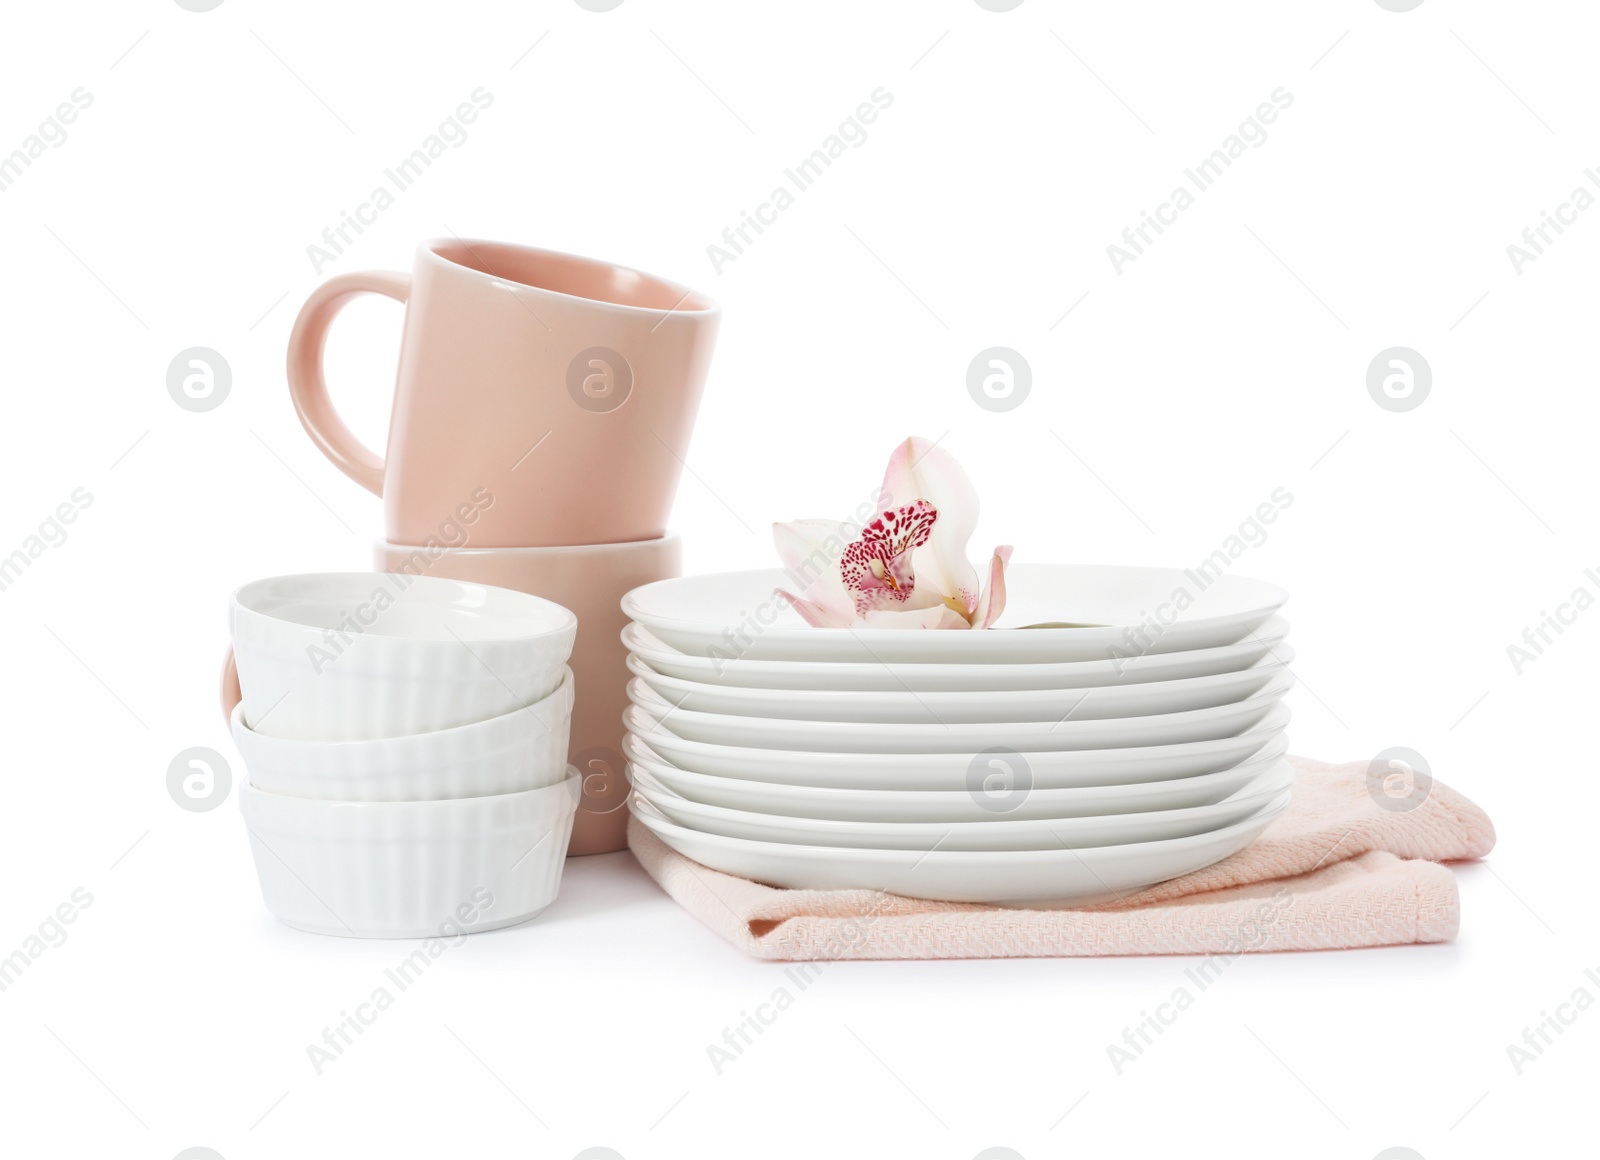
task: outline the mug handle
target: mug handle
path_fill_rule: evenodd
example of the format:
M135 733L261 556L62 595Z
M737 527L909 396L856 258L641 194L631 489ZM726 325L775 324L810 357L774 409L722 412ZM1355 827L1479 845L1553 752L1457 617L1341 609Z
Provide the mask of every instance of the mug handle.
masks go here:
M362 293L379 293L406 304L411 287L410 275L398 272L358 272L334 276L311 293L297 316L288 344L287 375L291 397L304 429L332 463L357 482L381 497L385 467L384 459L360 443L334 409L327 390L322 363L327 332L338 311Z
M224 720L231 724L233 710L243 698L233 650L231 646L226 651L221 677L220 691Z

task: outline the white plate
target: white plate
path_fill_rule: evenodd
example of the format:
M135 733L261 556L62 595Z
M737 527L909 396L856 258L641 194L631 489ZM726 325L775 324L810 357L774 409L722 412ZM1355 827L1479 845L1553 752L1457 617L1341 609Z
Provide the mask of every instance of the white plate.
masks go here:
M1293 685L1293 675L1281 672L1259 695L1227 705L1184 712L1115 719L943 724L897 724L788 720L695 712L667 703L635 677L626 688L631 701L655 718L657 732L663 727L680 737L717 744L845 753L969 753L992 748L1029 751L1101 749L1215 739L1234 735L1255 726ZM642 736L649 743L653 731L646 728Z
M1082 817L1206 806L1223 800L1278 763L1288 750L1287 737L1279 735L1247 760L1229 769L1165 780L1119 785L1043 789L1018 783L1007 790L974 776L971 789L927 790L842 788L778 783L696 773L679 769L630 734L622 743L632 771L641 770L686 800L732 809L802 818L891 822L965 822Z
M1250 666L1272 653L1288 634L1289 622L1276 615L1237 644L1126 658L1039 664L907 664L806 661L731 660L682 653L662 643L637 622L630 622L621 633L624 645L659 674L699 683L750 688L880 691L927 691L1065 689L1181 679L1233 672Z
M635 816L671 848L706 867L778 887L801 889L874 889L914 898L1020 906L1080 905L1114 899L1129 892L1209 866L1244 848L1289 806L1290 794L1286 792L1249 818L1217 831L1183 838L1088 849L990 852L867 850L760 842L700 833L672 823L647 802L634 798L629 805Z
M658 673L637 655L628 657L628 669L666 701L680 709L719 714L804 721L918 724L935 727L947 724L1034 721L1054 722L1121 718L1180 712L1236 703L1255 695L1286 670L1294 652L1285 644L1273 656L1237 672L1175 680L1075 689L893 692L737 688L686 681Z
M1022 563L1007 569L1007 608L996 629L981 631L927 631L859 628L823 629L808 627L774 590L796 588L782 569L711 574L662 580L632 590L622 599L622 610L669 646L684 652L716 659L970 663L1029 663L1101 660L1231 645L1266 622L1288 597L1277 585L1228 574L1211 578L1176 569ZM1094 627L1026 628L1031 625L1063 622Z
M682 770L714 776L809 786L861 789L964 791L975 764L990 757L975 750L958 753L836 753L711 744L680 738L637 706L629 706L623 717L630 734ZM1292 716L1287 706L1279 702L1252 729L1210 741L1074 751L1023 751L1033 785L1040 789L1120 785L1159 781L1216 772L1242 763L1282 735Z
M633 790L673 822L702 833L777 843L862 849L978 851L1078 849L1180 838L1224 828L1251 816L1293 785L1294 771L1287 761L1281 761L1222 802L1197 807L1073 818L1012 819L1002 814L991 814L989 820L966 822L887 822L801 818L709 806L683 799L636 767Z

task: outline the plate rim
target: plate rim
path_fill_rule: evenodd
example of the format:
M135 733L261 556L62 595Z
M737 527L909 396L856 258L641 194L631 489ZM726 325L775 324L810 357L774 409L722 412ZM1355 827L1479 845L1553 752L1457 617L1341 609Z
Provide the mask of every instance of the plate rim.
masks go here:
M957 668L1001 669L1067 669L1087 665L1115 665L1118 661L1107 658L1084 660L1009 662L984 661L942 662L924 660L868 662L863 661L737 657L720 662L731 669L747 666L764 665L803 670L839 665L858 666L873 664L893 670L906 669L933 671ZM1123 659L1122 664L1133 665L1201 653L1215 653L1260 644L1269 655L1273 648L1287 641L1292 626L1287 618L1275 612L1245 638L1226 644L1161 653L1145 653ZM621 630L620 639L630 655L638 654L649 663L649 652L668 653L677 661L712 663L712 658L679 650L653 634L644 622L630 618ZM1267 637L1260 636L1261 630L1274 621L1282 621L1282 629ZM642 649L628 638L642 632L649 638Z
M632 677L625 688L631 705L656 718L658 728L665 728L660 717L639 701L635 694L640 691L659 700L672 711L669 715L688 714L694 717L736 721L746 731L776 726L787 728L821 728L829 734L867 736L870 730L902 730L927 729L926 724L843 721L758 717L677 708L654 692L637 677ZM1268 681L1267 686L1251 697L1221 705L1169 713L1137 715L1119 718L1088 719L1064 723L1076 727L1108 727L1113 724L1162 718L1164 724L1198 723L1224 716L1226 711L1237 711L1264 702L1269 709L1297 686L1293 672L1286 670ZM1032 728L1050 723L1042 721L1001 721L997 722L954 722L941 727L949 731L969 731L1014 728L1026 733ZM1013 751L1025 753L1029 751L1008 745ZM1104 748L1140 748L1123 746L1109 746ZM1193 716L1208 713L1211 717Z
M914 826L919 835L926 831L946 830L949 836L964 832L969 836L977 832L973 827L998 827L1038 828L1075 823L1110 825L1131 818L1186 820L1171 815L1193 816L1194 811L1215 810L1240 798L1242 802L1261 799L1248 816L1293 787L1296 775L1293 765L1285 754L1225 799L1204 805L1057 818L1010 818L998 817L968 821L934 822L889 822L883 821L809 818L724 807L683 798L664 785L659 787L694 809L712 810L719 813L740 815L734 821L750 818L760 825L764 820L775 818L783 822L813 823L825 827L887 827L892 830L904 830L909 837ZM638 793L659 812L666 813L649 793L641 793L635 780L633 792ZM1246 794L1252 783L1269 783L1265 787ZM837 831L840 836L848 836L852 831L846 829ZM657 780L646 772L645 776L653 784ZM842 848L853 849L864 847L848 846Z
M683 827L663 817L648 820L639 814L631 794L628 803L629 813L659 837L658 824L713 843L732 843L753 852L775 849L798 859L818 860L816 855L839 855L883 865L893 865L910 857L955 869L972 866L978 859L998 859L1000 864L1026 868L1038 864L1047 865L1067 854L1080 860L1107 861L1144 851L1155 853L1177 852L1203 843L1233 837L1266 818L1268 824L1282 816L1292 803L1292 786L1251 815L1227 827L1177 838L1074 849L1015 851L934 851L901 850L867 847L814 846L795 843L778 843L708 834ZM646 801L643 805L659 814L659 810ZM1158 851L1147 851L1156 845L1164 848Z
M1158 696L1152 690L1178 691L1170 687L1182 684L1188 691L1211 687L1190 682L1211 682L1218 685L1243 678L1246 674L1263 675L1268 683L1288 670L1297 655L1292 646L1284 643L1285 657L1272 652L1243 668L1217 673L1142 682L1035 689L909 690L790 689L755 685L722 685L672 676L651 668L647 660L630 650L625 663L631 675L649 685L650 678L695 687L683 691L689 696L701 691L710 696L732 697L749 693L762 700L778 700L779 695L803 699L826 698L831 702L853 701L865 698L893 697L897 699L884 707L910 707L910 702L923 703L925 698L937 698L935 704L944 704L948 698L971 697L987 700L994 698L1042 698L1044 694L1069 695L1108 690L1146 691L1141 695ZM636 664L649 669L649 678L639 671ZM777 720L807 720L811 718L766 718ZM729 716L748 716L735 713Z
M1067 754L1124 753L1148 756L1157 750L1198 745L1214 745L1222 748L1223 743L1262 734L1276 735L1285 732L1292 717L1288 706L1281 700L1268 710L1267 716L1250 729L1226 737L1187 742L1169 742L1151 746L1116 746L1087 750L1015 750L1025 758L1035 754L1054 757ZM766 747L705 742L679 736L667 729L671 742L691 747L704 747L715 750L759 754L782 754L785 760L797 757L820 759L825 763L838 762L840 751L771 749ZM931 758L970 758L981 750L974 749L971 753L922 753L909 751L866 752L846 754L853 760L864 760L888 766L889 761L875 761L888 758L927 760ZM623 715L625 729L640 736L646 745L650 744L649 733L632 728L629 718L647 712L641 706L630 703ZM1282 724L1264 727L1264 723L1281 710ZM1264 736L1263 746L1272 738ZM1154 754L1158 756L1177 756L1169 754Z
M969 796L965 790L940 790L812 785L788 782L772 782L754 779L743 779L704 773L679 767L650 747L647 741L630 732L623 739L623 756L629 765L641 764L649 774L651 764L666 765L669 774L726 782L744 782L750 785L779 787L779 792L798 792L801 796L864 793L896 795L949 795L953 798ZM1246 766L1259 763L1264 770L1279 762L1288 760L1290 743L1287 734L1280 731L1267 739L1254 753L1233 765L1220 770L1152 781L1088 786L1063 786L1035 788L1032 792L1041 794L1080 793L1091 790L1133 792L1140 793L1137 787L1185 782L1232 773ZM628 750L640 746L646 751L643 759L637 758ZM1266 758L1260 755L1276 745L1279 751Z
M684 634L708 634L719 637L730 625L640 612L640 593L672 585L716 578L765 576L783 578L784 569L770 567L757 569L737 569L663 578L635 587L624 594L619 604L624 615L649 627L652 619ZM1174 620L1173 624L1196 629L1219 628L1266 611L1266 619L1277 614L1290 598L1288 590L1273 582L1230 572L1219 577L1202 591L1208 591L1222 584L1258 585L1276 594L1271 601L1245 611ZM766 629L761 635L763 640L781 644L793 639L816 639L816 633L846 633L866 643L903 638L906 630L882 628L815 628L808 625ZM1185 576L1184 569L1151 565L1071 564L1048 561L1023 561L1018 568L1041 567L1174 573ZM1098 630L1117 634L1138 624L1088 625L1082 628L998 628L984 631L1006 633L1022 631L1052 639Z

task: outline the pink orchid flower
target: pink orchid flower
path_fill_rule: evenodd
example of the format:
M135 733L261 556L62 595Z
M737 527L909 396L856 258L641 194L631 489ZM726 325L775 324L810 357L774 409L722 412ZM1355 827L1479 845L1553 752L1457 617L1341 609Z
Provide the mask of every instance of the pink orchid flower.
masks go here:
M1005 607L1004 571L1013 551L1010 545L997 547L990 561L988 583L980 589L978 573L965 555L977 522L978 500L972 485L952 456L926 439L912 437L900 444L892 455L877 502L878 514L862 527L848 521L806 520L774 524L774 542L789 576L801 589L799 596L778 588L777 593L814 627L928 628L943 629L988 628L999 618Z

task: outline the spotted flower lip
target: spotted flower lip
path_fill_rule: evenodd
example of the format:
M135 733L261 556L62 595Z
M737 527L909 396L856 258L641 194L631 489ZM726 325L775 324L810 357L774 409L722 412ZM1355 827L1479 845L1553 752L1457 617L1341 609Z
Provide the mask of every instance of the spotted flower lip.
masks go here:
M846 521L812 519L773 524L774 543L788 573L801 592L775 590L813 627L846 627L946 629L991 628L1005 607L1004 572L1013 552L1009 544L995 548L984 584L965 553L977 522L978 500L972 485L953 457L930 441L912 436L899 445L891 456L878 499L880 512L862 527Z

